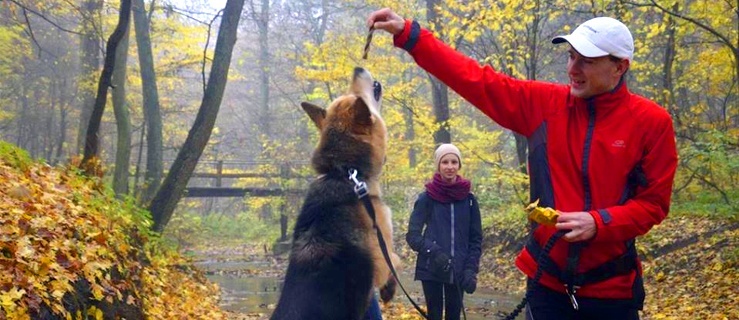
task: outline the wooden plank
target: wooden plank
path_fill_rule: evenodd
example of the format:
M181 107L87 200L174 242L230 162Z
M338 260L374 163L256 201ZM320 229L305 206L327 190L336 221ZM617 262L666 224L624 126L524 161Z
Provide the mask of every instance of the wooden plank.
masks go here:
M213 173L203 172L197 172L192 174L191 178L285 178L285 176L279 173L255 173L257 172L249 173L223 173L219 174L214 172ZM288 179L293 178L293 179L304 178L309 178L306 176L292 175L287 177Z
M222 174L214 173L194 173L190 176L193 178L274 178L283 177L278 173L220 173Z
M184 197L243 197L248 195L251 196L261 197L276 196L283 196L290 193L301 193L305 191L301 190L295 189L265 188L217 188L195 187L187 187Z

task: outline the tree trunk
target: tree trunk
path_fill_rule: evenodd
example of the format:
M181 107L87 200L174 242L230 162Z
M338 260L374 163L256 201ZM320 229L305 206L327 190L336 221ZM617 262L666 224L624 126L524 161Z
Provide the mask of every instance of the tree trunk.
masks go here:
M414 141L415 137L415 133L414 126L415 121L412 112L408 106L403 102L404 106L403 113L403 117L405 125L404 140L407 141ZM410 145L408 151L408 164L410 168L415 168L417 164L417 158L416 151L412 145Z
M146 137L147 143L146 162L145 181L146 189L142 194L141 203L148 203L159 187L163 173L162 122L159 103L158 92L150 35L150 24L145 9L143 0L133 0L133 10L135 34L137 43L142 82L142 89L144 112L146 121L147 133Z
M198 114L184 144L180 150L165 179L152 201L149 208L154 220L153 231L162 232L169 221L178 202L182 196L187 183L211 135L220 106L226 84L233 49L236 39L239 21L244 2L244 0L228 0L224 9L215 49L211 70L206 89Z
M108 87L111 86L111 80L115 63L116 49L119 43L124 36L129 24L131 8L131 0L122 0L120 6L119 16L118 24L108 40L106 46L106 55L103 69L100 76L94 106L87 129L85 140L84 157L82 161L82 167L88 174L92 174L91 160L98 155L98 134L107 99Z
M270 86L269 84L270 78L269 29L270 5L269 0L262 0L262 4L261 19L258 20L260 52L259 56L260 76L260 103L262 106L262 119L263 133L269 138L271 138L270 117L270 108L269 104L270 100Z
M67 128L67 107L68 99L66 93L67 84L66 80L62 80L62 87L60 91L61 97L61 101L59 104L59 113L60 117L59 124L59 137L57 141L56 156L52 164L56 164L57 162L61 161L64 156L64 144L66 140Z
M50 112L46 112L47 120L45 130L46 130L45 137L43 137L44 143L44 149L45 153L44 157L48 163L52 163L52 159L54 154L55 141L54 140L54 127L56 119L56 112L55 114L56 105L60 102L59 95L60 97L58 82L53 80L49 85L50 94L49 95L50 106L49 107Z
M525 65L526 65L527 77L528 80L536 80L537 78L539 55L538 46L537 46L540 27L542 20L540 9L541 2L537 0L535 3L534 16L530 26L527 30L527 34L526 41L529 55ZM520 134L513 132L516 145L516 151L519 173L528 174L527 166L528 146L528 142L526 137Z
M21 91L21 95L20 100L21 104L21 111L17 121L16 141L15 144L20 147L24 149L28 149L28 146L25 145L25 131L24 129L26 125L30 125L30 120L29 122L27 118L28 108L28 90L27 86L22 86Z
M527 162L528 148L528 141L526 137L520 134L513 132L515 140L516 146L516 152L518 163L518 171L524 174L528 174L527 165L526 167Z
M85 146L85 139L87 130L92 112L95 99L93 92L94 76L97 72L99 66L100 56L100 45L97 31L95 28L95 19L102 7L103 0L85 0L83 6L83 32L81 36L81 58L80 67L81 79L78 85L78 90L77 98L80 103L80 120L77 133L76 150L73 154L77 154L83 150Z
M429 75L429 80L431 85L432 93L433 112L435 117L436 122L439 126L434 133L434 140L437 144L442 143L451 143L451 136L448 123L449 117L449 110L448 87L440 81L431 75ZM442 29L435 7L440 4L438 0L427 0L426 5L427 19L433 27L434 31L441 35Z
M681 121L680 112L674 107L673 92L673 72L672 74L673 65L676 53L676 30L677 26L673 16L667 16L667 26L666 30L667 34L667 43L665 47L664 60L662 72L662 92L660 104L669 110L675 120L679 131L681 126ZM675 10L679 7L677 3L673 7Z
M261 109L259 123L262 133L269 139L271 136L269 103L270 99L270 61L269 38L270 6L270 0L261 0L261 11L257 12L252 1L251 5L252 7L251 11L252 17L258 29L259 55L258 61L259 71L259 102Z
M134 189L133 195L138 199L140 204L143 197L141 194L143 191L139 184L140 173L141 171L141 166L143 151L144 140L146 132L146 125L144 121L141 127L141 132L139 137L137 158L134 173L134 181L133 183Z
M117 132L117 141L115 167L113 182L113 188L116 196L120 198L128 194L129 178L129 166L131 151L131 126L128 108L126 101L126 92L125 88L128 52L129 46L130 26L127 25L124 36L117 48L115 66L112 77L114 87L112 91L112 101L116 120Z

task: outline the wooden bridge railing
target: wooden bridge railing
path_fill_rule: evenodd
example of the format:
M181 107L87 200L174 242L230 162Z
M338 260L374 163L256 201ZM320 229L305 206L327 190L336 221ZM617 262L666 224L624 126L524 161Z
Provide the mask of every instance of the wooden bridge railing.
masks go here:
M300 169L310 164L306 161L298 161L279 163L279 172L261 172L257 171L245 172L224 172L224 164L231 165L240 165L239 171L245 166L259 167L271 163L263 162L229 162L223 161L209 162L199 162L195 173L193 173L186 189L184 197L190 198L247 197L287 197L286 203L297 203L307 189L306 184L314 177L310 175L295 174L293 169ZM262 186L238 187L231 187L229 182L224 185L224 180L241 178L263 178L272 182ZM275 248L280 248L285 245L287 239L288 217L286 211L287 207L284 203L280 209L280 237ZM203 187L199 186L191 186L195 179L215 179L214 186ZM202 166L212 165L215 164L215 172L204 172ZM283 187L289 180L292 187L288 188ZM279 183L274 183L275 179Z
M185 197L239 197L252 196L261 197L284 196L292 194L301 194L305 191L301 188L294 188L286 189L281 187L269 186L245 187L224 187L223 183L223 179L257 178L278 179L282 181L295 180L300 180L307 181L312 178L309 176L296 174L292 172L292 168L309 165L304 161L297 162L279 163L280 168L279 172L224 172L224 164L253 166L266 164L263 162L241 162L237 161L227 162L222 160L214 162L198 162L199 166L211 164L215 164L215 172L196 172L191 175L190 185L196 178L215 179L215 185L206 187L196 186L188 186L186 189Z

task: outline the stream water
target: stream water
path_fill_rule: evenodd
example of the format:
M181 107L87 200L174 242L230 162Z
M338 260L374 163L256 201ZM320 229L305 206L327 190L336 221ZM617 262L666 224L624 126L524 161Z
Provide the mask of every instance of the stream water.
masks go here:
M237 314L248 315L240 319L267 319L271 313L279 297L283 273L285 269L285 261L265 256L256 257L233 259L210 259L204 257L196 263L206 274L207 278L221 287L221 309ZM491 319L499 319L500 312L510 312L521 299L517 296L511 296L485 288L478 287L477 291L470 295L466 294L464 301L468 320ZM413 281L412 271L403 271L400 275L401 281L412 298L420 305L425 305L419 281ZM399 287L393 301L402 301L409 308L413 308Z

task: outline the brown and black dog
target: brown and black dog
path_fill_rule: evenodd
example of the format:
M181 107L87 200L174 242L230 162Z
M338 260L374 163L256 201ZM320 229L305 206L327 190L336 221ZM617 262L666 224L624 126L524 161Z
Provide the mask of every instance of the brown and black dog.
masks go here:
M300 104L320 131L320 140L312 156L312 165L319 176L311 184L295 225L289 262L281 295L271 319L276 320L298 319L343 320L362 319L369 303L374 287L380 288L383 300L389 300L395 292L395 282L381 252L372 220L354 191L355 184L349 177L350 170L357 170L357 179L366 183L378 226L381 231L394 265L398 265L399 260L393 250L391 212L381 199L379 180L386 154L387 134L385 124L380 115L381 103L381 87L365 69L355 68L348 93L337 98L325 109L306 102Z

